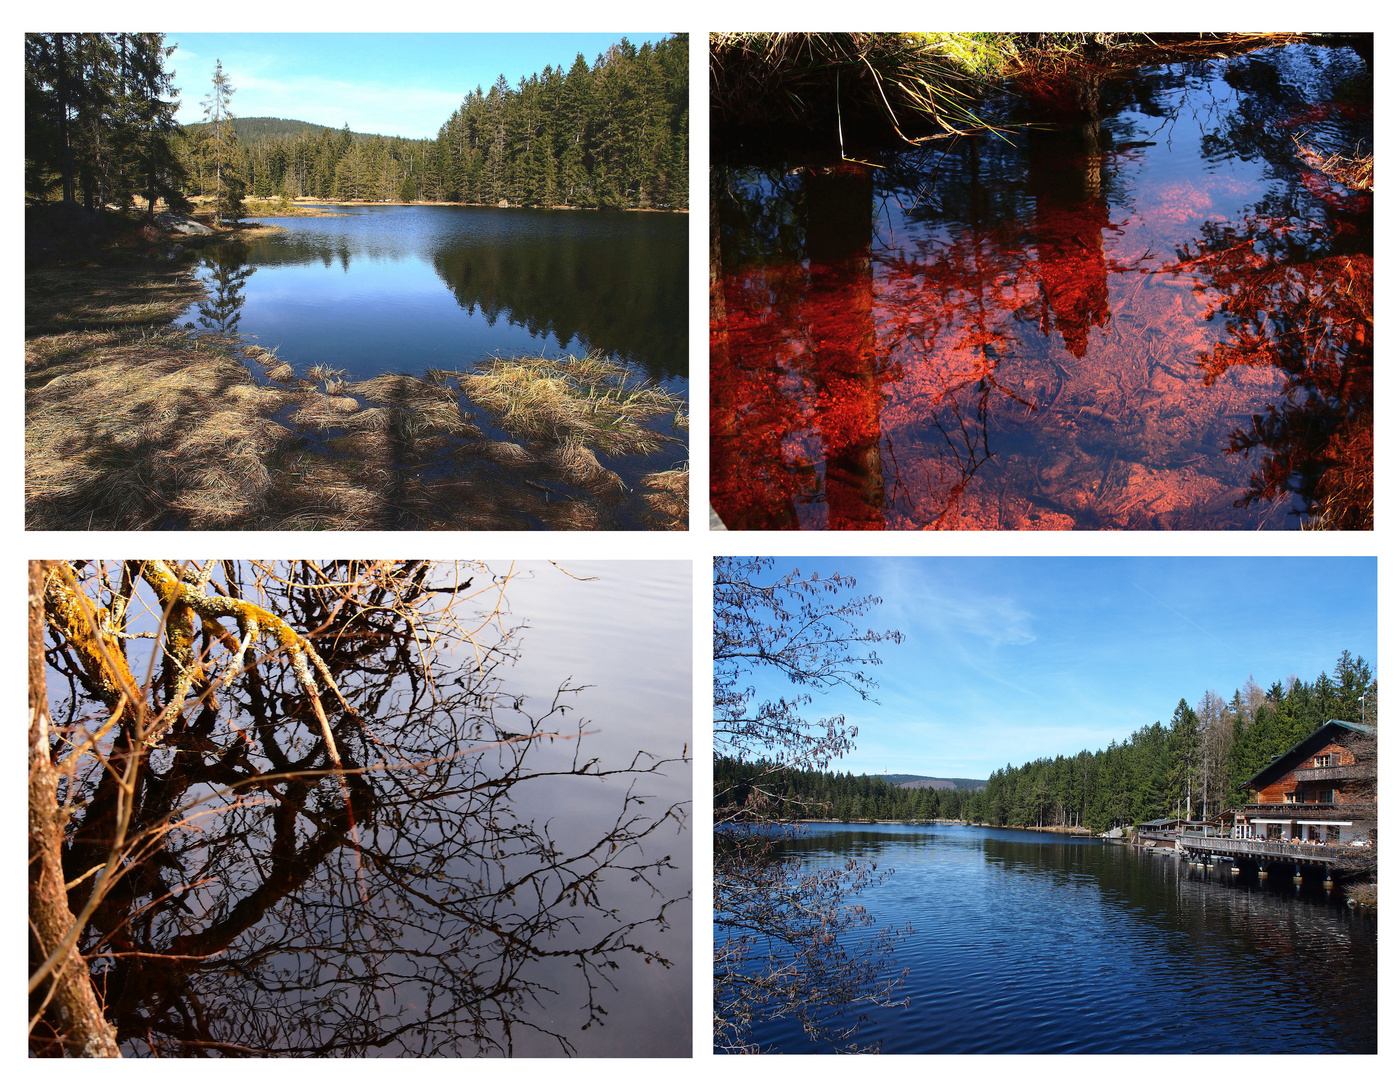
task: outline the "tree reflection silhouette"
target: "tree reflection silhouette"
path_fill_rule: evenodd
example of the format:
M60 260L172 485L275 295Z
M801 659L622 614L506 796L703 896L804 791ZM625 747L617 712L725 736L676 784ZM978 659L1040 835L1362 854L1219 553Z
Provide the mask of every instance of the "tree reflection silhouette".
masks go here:
M1285 377L1284 396L1230 434L1228 452L1258 458L1247 493L1236 506L1296 493L1304 500L1306 511L1332 528L1365 529L1373 527L1373 257L1364 253L1337 254L1314 250L1290 219L1260 216L1247 219L1240 228L1207 226L1199 243L1183 252L1198 268L1207 265L1210 284L1220 295L1214 310L1224 316L1228 336L1198 360L1207 387L1233 367L1273 367Z
M1026 181L1035 202L1033 232L1043 304L1041 332L1047 336L1052 328L1060 331L1069 354L1080 360L1087 354L1089 327L1104 327L1110 318L1107 262L1101 236L1110 223L1103 173L1105 146L1099 98L1100 77L1090 71L1079 76L1028 85L1028 108L1038 121L1026 129Z
M419 561L387 566L337 561L276 568L223 564L207 586L220 595L249 598L309 635L350 709L322 691L343 770L335 768L288 655L251 658L239 675L235 639L214 619L196 632L206 681L158 747L133 746L124 724L107 760L115 764L139 754L139 794L126 830L128 870L98 907L79 944L125 1053L141 1055L490 1055L514 1053L521 1033L572 1054L574 1034L604 1022L635 964L672 965L655 943L676 903L671 855L647 854L648 837L684 822L683 805L650 807L647 779L668 763L643 747L621 764L589 756L586 724L569 717L585 688L563 683L547 709L533 716L501 679L524 645L498 603L462 617L472 581ZM76 880L111 848L118 770L98 764L76 773L66 793L75 806L64 849L65 877ZM84 689L88 678L68 639L50 633L51 690L68 735L92 730L107 716ZM111 610L120 568L91 566L85 576L94 601ZM33 1053L56 1052L43 1024L30 1035ZM96 877L75 884L69 902L80 910ZM151 695L170 693L162 676ZM159 666L173 674L168 651Z
M230 244L215 249L202 258L201 266L207 273L207 291L197 305L199 313L198 326L217 334L236 335L241 319L241 311L246 301L244 293L247 281L256 270L246 262L246 246L239 244Z

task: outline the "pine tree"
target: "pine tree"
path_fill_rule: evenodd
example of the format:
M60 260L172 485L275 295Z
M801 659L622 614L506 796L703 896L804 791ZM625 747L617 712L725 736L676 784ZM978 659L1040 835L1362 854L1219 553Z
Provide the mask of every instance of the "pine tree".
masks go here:
M240 220L244 213L243 203L244 183L236 168L239 160L238 143L232 122L233 115L228 105L235 91L222 68L221 61L217 59L210 92L204 99L204 113L208 126L203 148L204 154L212 164L214 187L216 220Z

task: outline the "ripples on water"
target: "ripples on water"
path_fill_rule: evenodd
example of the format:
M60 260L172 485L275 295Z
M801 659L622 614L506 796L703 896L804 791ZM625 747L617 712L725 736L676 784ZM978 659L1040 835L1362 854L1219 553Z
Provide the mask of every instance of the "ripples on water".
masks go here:
M880 1043L884 1053L1089 1053L1376 1052L1376 926L1372 917L1357 915L1311 880L1298 889L1285 874L1261 885L1247 874L1234 881L1227 868L1207 872L1170 857L1139 853L1125 846L1010 830L892 826L815 826L792 844L812 866L853 857L877 862L894 875L861 897L881 927L911 923L915 933L902 944L893 966L908 966L908 1008L875 1011L859 1038ZM754 1031L760 1045L789 1053L819 1050L793 1024L771 1023Z

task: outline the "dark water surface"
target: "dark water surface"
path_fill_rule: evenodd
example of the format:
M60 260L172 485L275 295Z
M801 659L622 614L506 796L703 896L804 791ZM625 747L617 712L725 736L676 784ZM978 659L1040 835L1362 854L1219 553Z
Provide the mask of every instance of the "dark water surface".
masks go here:
M1291 44L1238 56L1026 82L984 108L1006 131L872 157L872 163L716 151L714 206L722 268L712 327L712 501L730 528L962 528L989 529L1296 528L1305 515L1324 513L1333 527L1367 527L1372 494L1372 200L1328 181L1298 148L1351 155L1371 149L1372 87L1368 65L1350 49Z
M1356 914L1310 878L1300 888L1286 875L1232 877L1227 868L1210 870L1093 839L1065 839L1032 832L954 826L814 826L791 844L812 867L869 859L894 874L859 898L885 928L910 923L915 931L895 953L895 970L907 965L909 1007L875 1011L859 1039L880 1042L884 1053L1090 1053L1377 1052L1377 934L1375 917ZM790 1053L818 1050L793 1024L773 1023L754 1032L761 1046Z
M362 717L333 719L345 765L388 766L338 780L318 774L245 786L241 801L225 790L240 778L324 767L324 759L294 682L275 664L229 692L220 717L199 716L152 754L136 821L185 821L98 911L84 949L111 955L94 963L98 983L127 1055L460 1056L685 1056L691 1052L691 850L690 565L683 563L568 563L574 579L548 563L470 569L477 590L514 569L499 610L489 590L465 624L476 632L428 665L432 686L417 672L427 630L360 616L361 641L345 627L319 638L321 652ZM75 867L103 845L102 816L88 808L70 846ZM301 591L294 616L316 625L325 616L314 591ZM104 788L94 776L90 807L102 807ZM519 741L533 731L581 737ZM54 714L71 715L59 690Z
M428 206L327 207L338 217L266 219L287 231L219 250L246 272L235 306L223 318L237 317L236 331L277 352L300 372L319 363L346 370L353 381L391 372L421 375L426 369L466 370L479 359L497 354L557 356L594 350L633 364L658 381L686 378L686 283L688 215ZM201 312L196 304L184 319L197 325ZM204 278L214 284L214 266L205 266Z

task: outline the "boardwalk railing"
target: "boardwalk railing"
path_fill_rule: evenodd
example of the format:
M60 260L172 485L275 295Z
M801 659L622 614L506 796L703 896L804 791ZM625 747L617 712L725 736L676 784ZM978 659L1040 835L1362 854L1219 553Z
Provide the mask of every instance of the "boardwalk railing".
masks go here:
M1235 854L1256 857L1272 857L1280 859L1325 862L1336 862L1342 849L1337 846L1298 844L1288 842L1247 840L1222 838L1198 838L1182 837L1179 842L1182 849L1215 854Z

